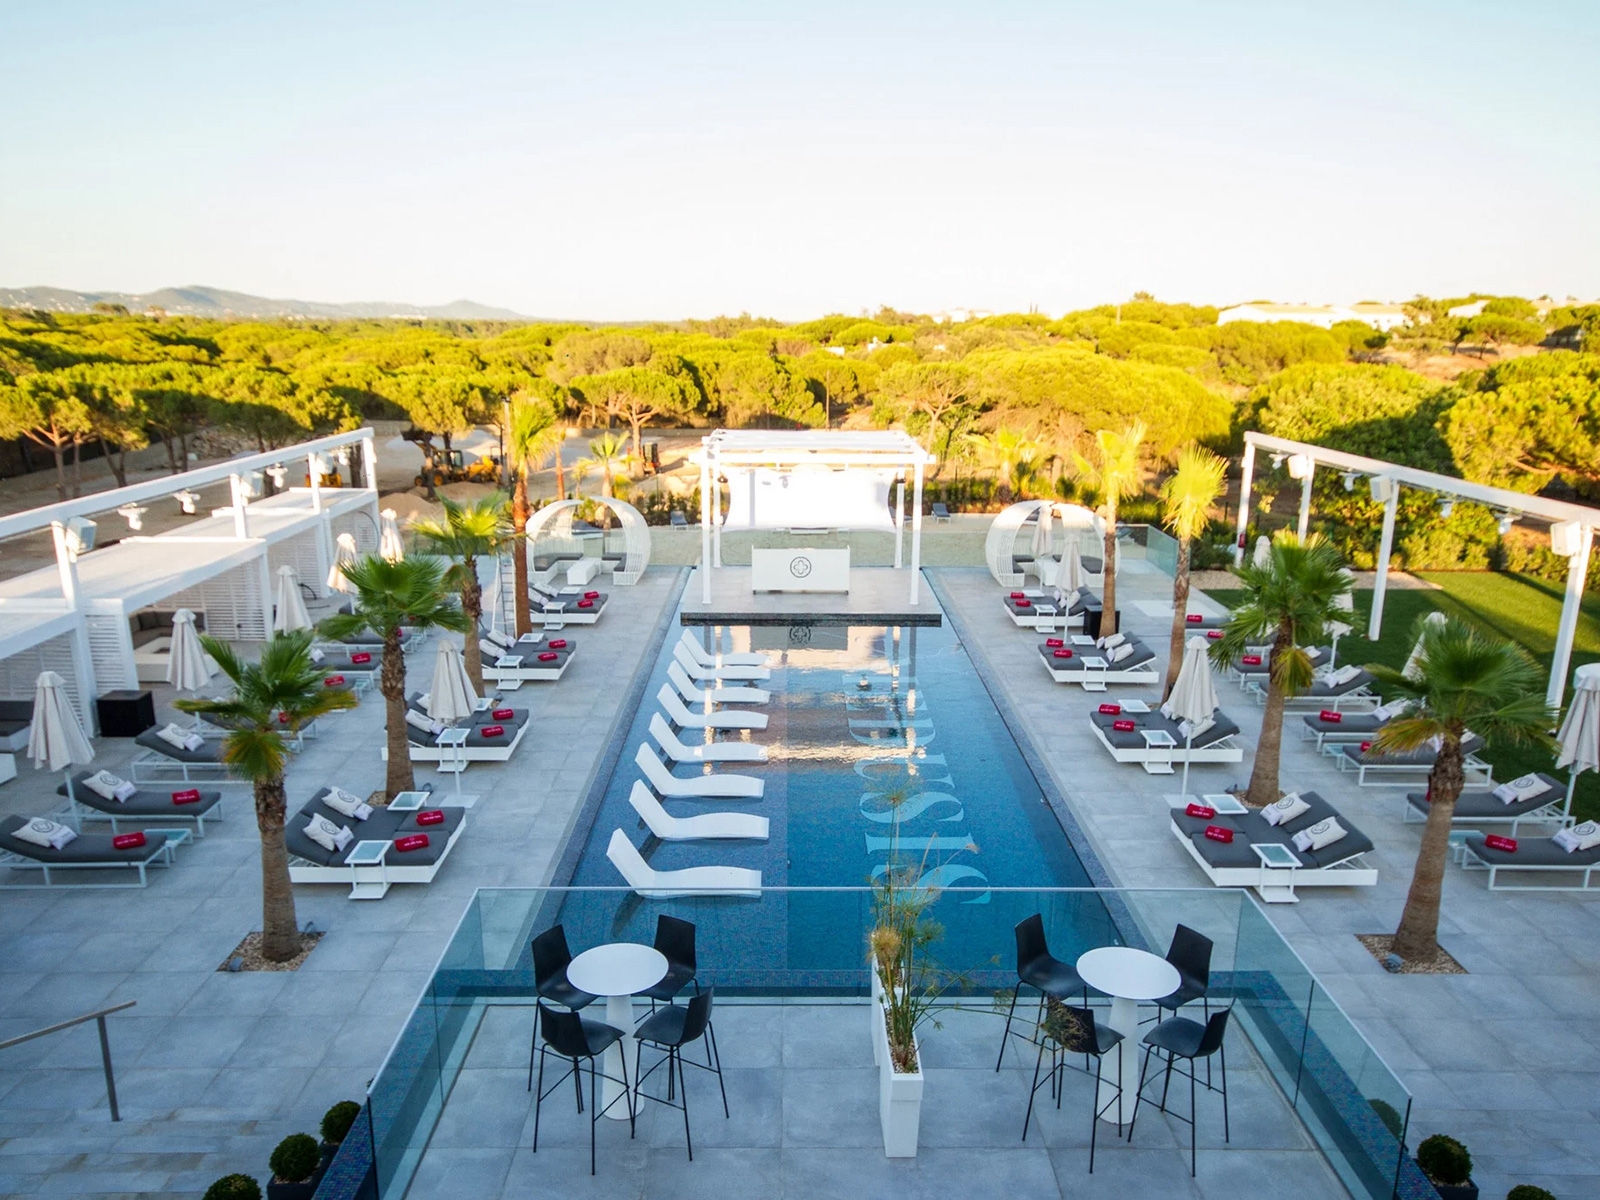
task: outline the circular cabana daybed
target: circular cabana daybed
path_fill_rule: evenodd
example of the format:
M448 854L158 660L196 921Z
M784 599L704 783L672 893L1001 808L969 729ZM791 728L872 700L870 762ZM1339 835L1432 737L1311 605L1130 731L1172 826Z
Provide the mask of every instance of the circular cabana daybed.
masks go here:
M1084 506L1048 500L1028 500L1011 504L996 516L986 536L985 560L992 577L1004 587L1016 588L1023 586L1028 569L1041 559L1058 561L1059 543L1054 531L1054 522L1061 522L1065 537L1076 539L1086 575L1101 574L1105 525L1103 519ZM1031 539L1019 546L1019 538L1025 531ZM1050 521L1041 534L1040 520Z
M600 558L605 568L611 570L613 584L620 586L634 585L649 564L651 541L646 520L636 508L624 501L602 496L588 498L559 500L543 507L530 518L526 533L526 548L531 560L557 555ZM619 527L596 534L587 530L575 531L573 527L580 506L591 501L608 509L619 518ZM597 540L598 554L592 543Z

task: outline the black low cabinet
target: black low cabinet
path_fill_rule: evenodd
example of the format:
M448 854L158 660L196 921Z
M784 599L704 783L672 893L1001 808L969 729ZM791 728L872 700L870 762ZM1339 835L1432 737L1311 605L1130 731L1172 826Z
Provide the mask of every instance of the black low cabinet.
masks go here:
M1094 608L1086 611L1084 615L1084 633L1095 638L1102 636L1101 626L1103 610L1099 608ZM1122 620L1121 611L1116 609L1116 620L1117 628L1121 630Z
M119 690L104 693L95 700L101 737L131 738L156 725L152 692L148 691Z

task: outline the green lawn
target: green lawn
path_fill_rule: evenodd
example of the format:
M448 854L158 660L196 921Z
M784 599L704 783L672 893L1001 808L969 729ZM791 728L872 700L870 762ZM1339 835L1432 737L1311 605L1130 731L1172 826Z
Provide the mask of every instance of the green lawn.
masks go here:
M1341 640L1339 657L1342 662L1380 662L1397 668L1403 665L1413 645L1415 622L1431 611L1443 611L1522 644L1547 671L1562 607L1562 590L1548 582L1525 576L1482 572L1436 572L1420 576L1441 590L1390 590L1386 597L1382 636L1374 643L1363 638L1371 608L1371 590L1358 590L1354 595L1357 617L1355 633ZM1483 756L1494 765L1496 779L1508 779L1532 770L1551 769L1553 756L1543 749L1490 744ZM1572 666L1600 660L1600 596L1586 596L1576 634ZM1581 819L1600 818L1600 775L1590 772L1580 777L1573 810ZM1232 606L1244 598L1239 589L1209 591L1217 601Z

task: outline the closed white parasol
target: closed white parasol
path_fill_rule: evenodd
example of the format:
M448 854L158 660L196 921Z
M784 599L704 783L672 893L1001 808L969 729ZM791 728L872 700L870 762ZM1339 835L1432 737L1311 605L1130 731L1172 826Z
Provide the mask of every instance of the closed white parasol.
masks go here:
M396 510L389 508L380 511L380 537L379 552L381 557L391 563L401 561L404 557L404 549L398 525Z
M1075 531L1069 531L1057 576L1056 586L1070 596L1084 586L1084 570Z
M69 800L72 796L71 767L92 763L94 753L67 696L61 676L51 671L44 671L37 680L32 722L27 753L36 768L65 772Z
M355 590L344 574L344 568L357 560L358 554L354 536L347 532L339 534L336 540L336 549L333 563L330 568L326 583L329 589L348 594Z
M300 594L298 576L293 566L285 565L278 569L278 582L275 614L273 627L275 632L287 632L312 628L312 622Z
M1423 634L1419 634L1419 638L1402 669L1402 674L1409 679L1417 680L1421 678L1421 663L1423 644ZM1446 621L1445 615L1437 610L1426 615L1423 622L1425 626L1436 626L1443 625Z
M1186 798L1192 740L1192 727L1213 718L1219 703L1207 650L1208 642L1205 638L1195 637L1186 641L1182 666L1166 707L1173 720L1190 723L1191 733L1186 737L1182 792Z
M1565 808L1569 814L1577 776L1584 770L1600 771L1600 662L1578 666L1574 674L1574 688L1569 708L1558 734L1559 751L1556 766L1569 768L1569 781Z
M1252 556L1252 564L1257 567L1265 567L1271 560L1271 540L1265 534L1257 537Z
M448 723L471 717L476 710L478 697L466 672L459 649L449 637L441 637L436 656L435 668L426 707L429 716ZM464 747L454 761L448 765L441 759L440 770L454 770L456 798L460 799L460 775L466 766Z
M166 679L179 691L196 692L207 684L214 673L212 665L204 651L196 629L194 613L187 609L179 609L174 613L171 643Z

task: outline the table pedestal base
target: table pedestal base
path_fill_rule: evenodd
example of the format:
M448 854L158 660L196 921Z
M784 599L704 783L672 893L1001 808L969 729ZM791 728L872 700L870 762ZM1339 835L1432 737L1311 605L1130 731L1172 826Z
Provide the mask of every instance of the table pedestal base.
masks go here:
M624 1061L631 1087L637 1086L633 1076L636 1043L632 1035L633 1024L633 1005L632 996L608 996L606 1003L606 1023L624 1031L624 1036L605 1052L602 1068L606 1077L601 1080L601 1106L606 1117L620 1121L629 1119L629 1102L621 1099L623 1093Z
M1103 1063L1101 1083L1096 1108L1104 1112L1102 1119L1126 1126L1132 1119L1138 1080L1140 1052L1138 1025L1138 1005L1134 1000L1113 998L1108 1023L1110 1027L1123 1035L1123 1039ZM1122 1088L1121 1099L1117 1099L1117 1060L1120 1055Z

